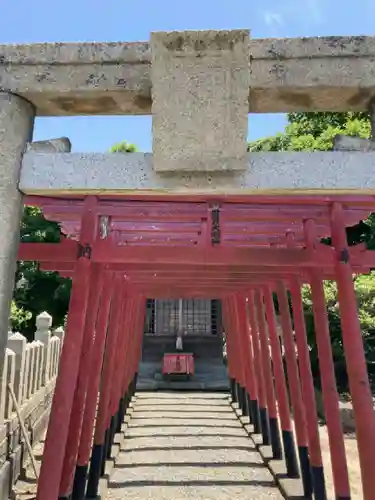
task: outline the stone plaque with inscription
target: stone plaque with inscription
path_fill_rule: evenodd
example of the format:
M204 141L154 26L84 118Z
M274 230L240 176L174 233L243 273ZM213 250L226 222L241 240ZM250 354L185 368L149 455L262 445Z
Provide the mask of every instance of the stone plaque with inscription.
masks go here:
M249 32L244 30L214 31L160 32L151 34L152 76L153 149L155 170L160 172L181 171L225 171L242 170L246 168L247 131L249 88Z

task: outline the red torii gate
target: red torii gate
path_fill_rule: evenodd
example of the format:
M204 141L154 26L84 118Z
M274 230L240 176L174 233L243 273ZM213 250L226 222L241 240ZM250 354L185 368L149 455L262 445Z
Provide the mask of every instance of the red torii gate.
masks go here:
M145 297L192 297L221 298L223 302L223 321L227 338L228 365L232 396L254 425L254 431L262 434L264 444L271 444L274 458L281 459L283 450L288 477L299 476L287 391L287 386L277 333L272 293L276 292L279 305L291 402L295 422L299 461L305 494L322 500L326 497L316 409L301 296L301 283L311 285L324 404L329 437L336 498L351 498L331 349L322 279L335 279L337 283L346 361L353 404L365 500L372 498L375 482L372 465L375 461L375 422L352 280L353 273L368 272L375 264L375 254L361 245L348 248L344 227L355 224L374 210L375 197L369 196L242 196L215 198L196 196L172 198L148 197L94 197L67 199L30 197L25 203L41 206L47 219L59 221L68 238L57 244L21 243L18 259L40 261L42 269L55 271L74 279L67 328L49 424L37 494L37 500L64 498L83 499L91 450L90 471L88 475L87 498L97 496L99 479L104 472L105 457L110 455L112 442L134 390L142 340ZM286 291L291 293L295 341ZM332 235L332 247L320 243L319 238ZM95 412L99 392L99 403L95 426Z

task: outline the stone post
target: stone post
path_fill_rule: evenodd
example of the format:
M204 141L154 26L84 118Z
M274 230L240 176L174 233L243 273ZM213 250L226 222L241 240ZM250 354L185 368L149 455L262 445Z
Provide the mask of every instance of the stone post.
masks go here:
M51 344L50 342L51 336L51 332L52 318L47 312L43 312L37 316L36 320L36 324L35 341L43 342L44 348L43 364L41 368L42 372L42 385L47 383L49 379L50 365Z
M55 371L55 375L59 374L58 373L59 366L63 345L64 340L65 332L64 328L61 326L57 328L56 328L53 333L55 337L59 339L57 355L57 362Z
M37 373L37 390L38 390L43 386L44 380L44 369L45 351L45 347L43 343L39 341L36 341L39 347L39 361Z
M29 377L31 358L31 345L32 344L28 343L26 344L25 359L24 377L23 379L23 402L27 400L29 397Z
M60 342L60 353L64 339L65 332L63 327L60 326L53 331L53 335L58 338L59 338Z
M7 348L6 350L7 366L7 372L4 368L4 373L3 378L6 379L6 388L10 384L14 388L15 375L16 357L15 353L11 350ZM13 410L13 402L8 390L5 396L5 405L4 420L10 420Z
M23 402L23 397L24 377L25 371L26 353L26 349L27 341L25 337L19 333L16 333L9 337L8 342L8 348L15 353L16 358L15 365L14 390L15 395L18 403L21 406Z
M29 366L27 377L28 377L27 392L27 398L31 398L34 393L34 377L36 361L37 350L38 344L35 343L37 342L33 342L29 344L30 353Z
M50 381L54 376L55 372L56 360L56 356L58 348L58 340L55 336L50 339L50 358L49 377Z
M0 396L0 426L4 424L5 414L6 400L8 396L8 391L7 387L8 381L8 361L10 356L9 353L12 352L8 349L6 349L6 351L4 361L4 373L2 379L1 377Z
M0 247L0 376L3 372L5 349L7 345L9 314L13 287L17 253L19 241L19 228L22 211L22 196L18 189L18 184L20 173L22 156L28 143L32 138L35 109L30 103L18 96L0 90L0 215L0 234L2 235Z
M35 341L35 363L33 369L34 370L33 375L33 393L35 393L39 390L41 383L41 379L42 359L42 354L44 347L44 345L39 341Z

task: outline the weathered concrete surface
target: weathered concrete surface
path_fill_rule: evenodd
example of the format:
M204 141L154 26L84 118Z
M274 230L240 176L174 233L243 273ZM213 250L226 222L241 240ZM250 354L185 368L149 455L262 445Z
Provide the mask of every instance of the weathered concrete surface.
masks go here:
M159 32L151 34L152 116L154 167L157 172L172 171L223 171L244 170L246 166L249 80L249 32L244 30L231 31L199 31Z
M68 43L21 45L0 45L0 88L12 91L27 98L36 106L38 115L145 114L151 114L151 80L150 71L151 53L147 42L131 43ZM250 47L251 79L251 91L249 97L249 112L328 111L365 110L375 92L375 37L367 36L351 37L333 37L269 39L252 39Z
M375 189L375 152L309 152L250 153L248 157L248 169L244 172L220 173L167 173L159 174L154 171L152 155L143 153L115 154L83 154L79 153L61 154L48 154L29 152L24 155L19 189L26 194L44 194L48 195L69 194L100 194L104 192L114 194L138 193L143 194L148 193L168 195L177 194L226 194L283 193L294 194L323 192L327 193L354 192L373 193Z
M186 499L207 500L242 499L282 499L282 495L276 487L269 471L229 405L228 395L204 393L146 393L138 394L130 422L125 437L125 445L117 457L115 467L111 475L106 499L152 500Z
M2 235L0 249L0 377L3 371L4 354L8 338L8 329L10 305L13 289L17 250L19 242L19 227L22 211L22 198L18 188L22 156L27 142L31 140L33 130L34 110L32 105L20 97L0 91L0 234Z
M67 152L71 152L71 143L69 139L63 136L62 138L46 140L39 141L35 141L27 144L27 151L42 152L46 153Z
M360 151L364 152L375 151L375 142L371 140L362 138L342 135L336 135L333 141L333 151Z

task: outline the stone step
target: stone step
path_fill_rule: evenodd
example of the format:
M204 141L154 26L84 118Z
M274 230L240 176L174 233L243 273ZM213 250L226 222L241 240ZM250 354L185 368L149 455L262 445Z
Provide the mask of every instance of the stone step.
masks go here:
M137 384L137 391L149 390L153 390L157 391L164 390L176 390L187 391L196 390L209 391L207 390L227 391L229 387L228 381L199 382L191 381L173 381L167 382L163 381L159 381L152 379L139 380Z

